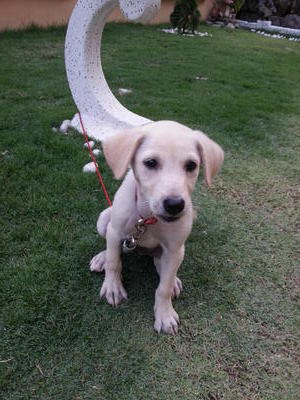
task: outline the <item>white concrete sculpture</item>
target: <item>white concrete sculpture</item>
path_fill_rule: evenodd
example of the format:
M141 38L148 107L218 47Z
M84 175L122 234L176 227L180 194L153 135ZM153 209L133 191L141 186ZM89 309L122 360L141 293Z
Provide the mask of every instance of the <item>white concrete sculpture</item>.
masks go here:
M160 0L79 0L72 13L68 27L65 46L65 59L67 75L73 98L82 117L85 128L89 136L101 141L105 137L125 128L129 128L150 122L151 121L126 109L113 95L105 79L101 64L101 44L102 32L107 18L113 9L119 5L121 12L126 19L136 22L146 22L153 18L160 8ZM79 117L77 113L69 125L81 132Z

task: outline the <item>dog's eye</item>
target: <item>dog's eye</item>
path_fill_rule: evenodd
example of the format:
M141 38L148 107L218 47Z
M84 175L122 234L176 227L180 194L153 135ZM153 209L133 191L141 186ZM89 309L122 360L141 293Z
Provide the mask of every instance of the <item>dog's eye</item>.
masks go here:
M158 164L157 160L153 159L148 159L143 162L145 166L149 169L153 169L157 168Z
M187 172L191 172L195 170L197 167L197 166L196 162L192 161L188 161L185 165L185 168Z

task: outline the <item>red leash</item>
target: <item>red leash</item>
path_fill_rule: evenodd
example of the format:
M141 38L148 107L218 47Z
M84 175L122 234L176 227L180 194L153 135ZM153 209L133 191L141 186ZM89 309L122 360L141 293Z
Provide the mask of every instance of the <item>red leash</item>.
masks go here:
M79 117L82 130L84 136L88 147L89 152L95 166L96 171L100 185L101 186L106 199L109 206L111 207L112 203L110 199L107 191L101 174L99 170L99 166L93 153L90 145L86 130L85 130L80 112L78 112ZM141 217L143 225L152 225L156 223L158 221L156 217L152 216L151 216L147 218L145 218Z
M87 144L90 155L95 166L96 171L100 185L101 186L106 199L109 206L112 206L112 203L110 199L104 183L103 179L99 170L99 166L93 153L90 145L86 130L85 130L80 112L78 112L79 117L81 126L85 140Z

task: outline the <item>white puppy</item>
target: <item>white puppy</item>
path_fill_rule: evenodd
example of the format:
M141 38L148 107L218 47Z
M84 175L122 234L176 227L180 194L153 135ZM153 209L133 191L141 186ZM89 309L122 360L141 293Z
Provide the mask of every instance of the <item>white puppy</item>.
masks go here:
M132 166L115 196L113 206L101 212L97 225L98 233L107 239L107 248L92 259L90 265L92 271L105 271L105 277L100 293L101 297L105 297L109 304L115 306L128 296L122 284L121 273L122 269L121 260L122 242L127 239L125 247L133 246L133 240L138 241L138 247L157 250L153 252L154 261L160 280L155 296L154 312L155 316L154 327L156 331L174 334L178 331L179 317L172 305L172 297L178 297L182 287L181 281L175 275L184 258L185 242L191 230L193 221L193 210L191 196L199 171L199 166L203 165L206 185L210 186L223 161L223 149L200 131L194 131L179 123L168 121L159 121L117 134L105 141L103 146L106 159L116 178L119 179L125 176L128 166ZM145 225L147 229L143 233Z

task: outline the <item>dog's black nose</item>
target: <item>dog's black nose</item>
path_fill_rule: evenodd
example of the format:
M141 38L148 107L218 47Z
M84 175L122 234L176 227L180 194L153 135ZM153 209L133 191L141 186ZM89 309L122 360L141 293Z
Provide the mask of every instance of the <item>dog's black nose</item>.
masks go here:
M178 214L184 209L185 205L185 201L181 197L175 196L177 197L169 197L164 200L163 203L164 208L167 213L173 216L177 215Z

